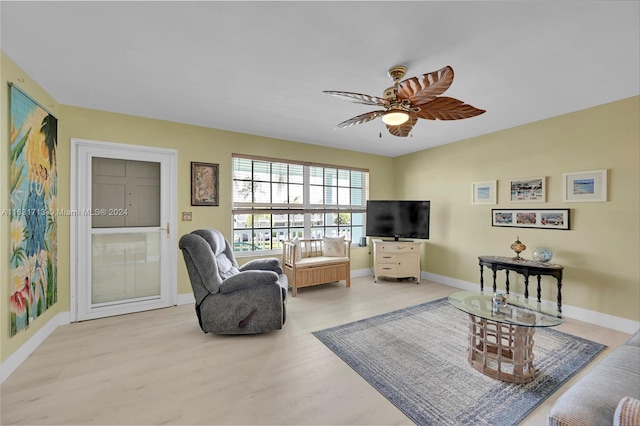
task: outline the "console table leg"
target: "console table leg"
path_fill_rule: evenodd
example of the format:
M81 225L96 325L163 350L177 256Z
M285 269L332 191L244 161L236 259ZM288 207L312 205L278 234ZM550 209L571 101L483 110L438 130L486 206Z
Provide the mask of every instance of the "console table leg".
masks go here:
M480 290L483 291L484 284L483 273L483 266L484 265L480 264Z
M497 275L497 270L494 266L492 269L493 275L493 291L496 292L497 290L497 285L496 281Z
M509 288L510 284L509 279L509 271L507 270L505 270L506 276L506 284L505 282L506 288L506 293L509 294Z
M541 301L541 276L539 275L537 275L537 300L539 304Z
M529 281L529 275L527 271L525 271L524 275L525 281L524 279L525 289L525 294L524 292L525 299L529 300L528 299L529 295L528 289Z
M561 278L558 278L557 283L558 293L557 298L558 308L558 312L562 312L561 308L562 304L562 298L561 294L562 280Z

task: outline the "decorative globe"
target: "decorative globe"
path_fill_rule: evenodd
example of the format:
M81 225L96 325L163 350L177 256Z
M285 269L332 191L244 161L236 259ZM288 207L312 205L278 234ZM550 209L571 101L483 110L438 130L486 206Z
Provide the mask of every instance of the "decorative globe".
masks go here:
M550 261L553 255L552 251L548 248L542 247L538 247L533 250L533 251L532 255L533 259L539 262L543 262L545 263Z

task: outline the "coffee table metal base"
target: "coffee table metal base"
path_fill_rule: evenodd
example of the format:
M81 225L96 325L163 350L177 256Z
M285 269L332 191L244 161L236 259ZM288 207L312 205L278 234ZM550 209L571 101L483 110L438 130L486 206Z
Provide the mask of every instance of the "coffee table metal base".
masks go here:
M535 327L520 326L497 322L469 314L469 334L468 361L478 371L492 378L507 382L518 383L527 383L533 380L536 371L533 365L533 352Z

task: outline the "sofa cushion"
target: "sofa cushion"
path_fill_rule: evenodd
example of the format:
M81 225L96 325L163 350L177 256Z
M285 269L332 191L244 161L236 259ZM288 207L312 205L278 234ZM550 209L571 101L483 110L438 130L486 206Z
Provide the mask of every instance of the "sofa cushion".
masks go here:
M301 258L302 260L302 249L301 245L300 240L298 237L294 237L290 242L295 246L295 257L294 261L297 263Z
M344 236L339 237L323 237L323 256L332 257L344 257L346 253L345 252Z
M635 426L640 425L640 400L626 396L619 403L615 412L613 426Z

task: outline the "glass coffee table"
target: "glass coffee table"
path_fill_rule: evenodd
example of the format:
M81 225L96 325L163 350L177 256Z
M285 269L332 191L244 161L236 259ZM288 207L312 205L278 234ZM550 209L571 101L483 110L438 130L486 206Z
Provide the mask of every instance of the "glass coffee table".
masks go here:
M526 383L533 380L535 373L533 362L534 333L537 327L547 327L556 326L564 322L564 318L555 305L542 302L531 302L523 296L507 295L507 304L496 309L493 303L493 293L461 291L451 294L448 298L450 304L469 315L468 350L468 361L478 371L492 378L513 383Z

